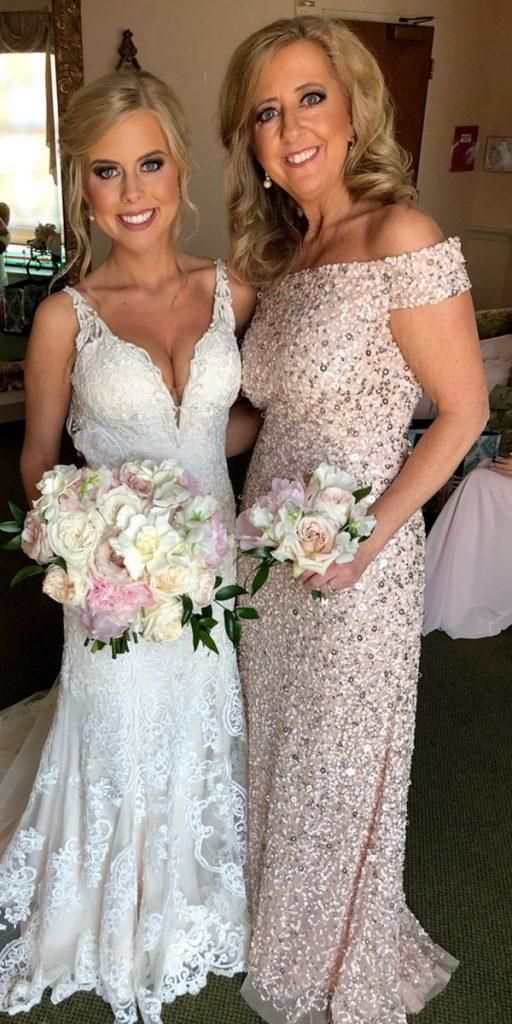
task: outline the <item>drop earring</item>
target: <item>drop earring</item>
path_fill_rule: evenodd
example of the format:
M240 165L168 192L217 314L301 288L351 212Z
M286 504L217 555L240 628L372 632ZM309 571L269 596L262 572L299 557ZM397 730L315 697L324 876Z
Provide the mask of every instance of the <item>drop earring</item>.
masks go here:
M268 190L272 187L272 181L269 176L267 171L265 171L265 177L263 183L263 187Z
M95 218L91 207L89 210L89 220L90 222L94 222L95 220Z

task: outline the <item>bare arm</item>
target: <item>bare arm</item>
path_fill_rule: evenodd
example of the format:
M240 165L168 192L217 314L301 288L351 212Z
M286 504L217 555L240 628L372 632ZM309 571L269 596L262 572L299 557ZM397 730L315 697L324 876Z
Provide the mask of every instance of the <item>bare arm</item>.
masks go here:
M29 502L39 497L36 485L44 472L52 467L58 460L62 432L69 406L71 390L70 375L74 359L77 328L75 316L69 296L60 293L43 300L36 313L27 351L25 371L26 406L26 423L24 443L20 463L21 473L26 494Z
M438 406L438 416L416 447L393 482L370 509L377 518L377 525L371 537L362 544L353 562L340 566L333 566L323 578L316 574L308 577L307 587L318 588L329 582L333 589L342 589L354 583L397 531L446 481L467 452L487 421L489 414L487 391L473 309L469 294L465 293L434 304L394 310L391 315L391 330L407 364ZM400 243L403 249L416 249L438 242L438 228L426 219L423 224L412 223L412 239L401 224Z
M250 450L255 444L262 422L262 413L256 409L245 399L238 400L230 411L226 437L226 454L228 458Z

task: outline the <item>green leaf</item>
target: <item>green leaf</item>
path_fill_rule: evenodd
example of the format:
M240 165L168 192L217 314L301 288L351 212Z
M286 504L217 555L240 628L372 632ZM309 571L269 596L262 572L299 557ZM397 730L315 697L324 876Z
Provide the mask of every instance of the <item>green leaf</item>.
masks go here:
M226 633L228 637L233 644L234 638L235 632L234 627L237 622L235 613L228 609L224 609L224 622Z
M201 643L208 648L218 655L219 653L216 643L207 631L201 630L199 635Z
M220 589L215 595L215 599L219 601L225 601L241 595L247 594L247 590L240 586L234 584L232 585L228 585Z
M14 503L10 501L8 503L11 514L14 520L19 524L20 528L23 528L26 512Z
M215 578L214 587L215 591L221 584L222 582L222 578L221 576L217 576Z
M0 531L7 533L21 533L21 528L17 521L13 520L11 521L5 521L0 524Z
M258 570L255 575L253 581L251 591L251 595L254 596L257 592L265 583L269 575L270 567L266 565L262 565Z
M200 641L200 631L199 620L197 615L193 615L189 620L191 625L193 636L193 647L194 651L196 651Z
M67 564L65 560L62 556L57 556L51 559L49 564L56 565L63 569L63 570L67 572Z
M21 548L21 534L19 534L12 538L0 547L4 550L12 550Z
M191 620L193 612L193 601L186 595L182 597L183 610L182 621L182 625L185 625Z
M372 484L371 486L357 490L353 492L353 496L356 502L356 503L360 501L371 493L372 489Z
M254 620L259 618L259 614L257 610L249 606L244 606L236 608L236 614L239 619Z
M35 565L30 565L17 572L11 581L10 586L12 588L18 583L25 578L32 576L40 575L45 573L45 569L43 566Z
M212 617L200 617L200 624L201 628L210 629L214 628L218 623L218 621Z
M258 546L251 549L242 550L242 554L251 556L262 559L267 559L273 549L269 547L262 546Z
M201 617L204 618L211 618L213 614L212 606L211 604L201 609Z

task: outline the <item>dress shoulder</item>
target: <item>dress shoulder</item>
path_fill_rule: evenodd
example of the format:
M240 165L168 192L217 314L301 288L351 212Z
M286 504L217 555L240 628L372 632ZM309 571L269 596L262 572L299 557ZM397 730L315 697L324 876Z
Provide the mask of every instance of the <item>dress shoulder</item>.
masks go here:
M408 308L440 302L447 298L459 295L471 288L459 239L454 236L424 248L385 259L390 280L390 309Z

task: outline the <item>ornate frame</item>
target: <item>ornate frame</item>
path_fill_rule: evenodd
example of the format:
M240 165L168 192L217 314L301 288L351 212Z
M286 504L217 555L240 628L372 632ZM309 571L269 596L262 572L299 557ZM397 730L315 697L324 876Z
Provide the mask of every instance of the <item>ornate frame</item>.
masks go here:
M58 112L60 118L65 111L72 93L82 86L84 80L81 14L81 0L51 0L51 16L55 54ZM67 187L63 176L62 189L64 236L67 260L71 257L76 248L67 217ZM79 267L76 263L72 268L70 276L74 280L78 277Z

